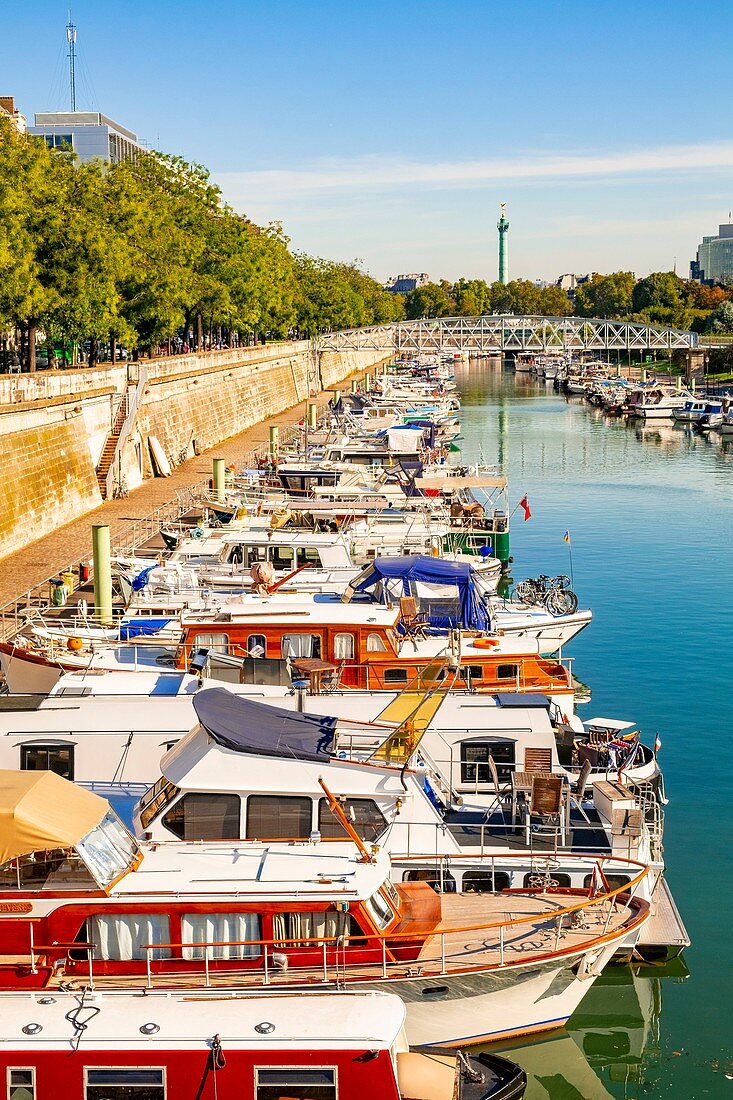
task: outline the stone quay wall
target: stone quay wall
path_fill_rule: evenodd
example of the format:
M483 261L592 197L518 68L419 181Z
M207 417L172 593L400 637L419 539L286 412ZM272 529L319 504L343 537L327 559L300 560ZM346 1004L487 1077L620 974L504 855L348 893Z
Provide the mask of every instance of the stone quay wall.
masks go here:
M113 366L0 377L0 559L99 506L103 502L95 472L126 391L134 392L140 364L119 364ZM201 453L271 416L302 404L323 389L335 388L353 373L364 372L385 361L385 353L372 351L315 354L309 342L300 341L142 361L145 373L133 430L123 445L116 472L132 490L153 474L148 437L156 437L173 467L179 464L183 453Z

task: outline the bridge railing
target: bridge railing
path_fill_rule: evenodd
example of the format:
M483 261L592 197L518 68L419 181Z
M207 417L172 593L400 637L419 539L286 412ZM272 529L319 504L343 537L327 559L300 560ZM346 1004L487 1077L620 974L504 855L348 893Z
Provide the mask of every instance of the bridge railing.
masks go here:
M477 317L457 317L415 320L322 334L318 341L318 350L383 350L397 354L435 353L457 351L481 354L527 351L582 351L687 350L697 346L698 335L692 332L639 323L595 318L498 315L486 315Z

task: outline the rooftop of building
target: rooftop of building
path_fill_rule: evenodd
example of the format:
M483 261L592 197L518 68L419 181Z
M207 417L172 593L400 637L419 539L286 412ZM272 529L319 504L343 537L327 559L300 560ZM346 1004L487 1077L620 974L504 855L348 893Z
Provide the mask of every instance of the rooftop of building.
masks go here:
M138 135L100 112L77 112L43 112L35 114L34 130L55 127L84 127L88 126L101 127L107 127L131 141L137 143L139 142Z

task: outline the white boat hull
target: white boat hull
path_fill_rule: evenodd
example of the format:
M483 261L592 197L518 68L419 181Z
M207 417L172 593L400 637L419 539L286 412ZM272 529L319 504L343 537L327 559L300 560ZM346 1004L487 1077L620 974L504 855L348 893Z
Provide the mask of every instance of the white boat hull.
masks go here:
M578 954L531 967L451 976L418 977L402 981L370 984L370 988L397 992L405 1003L407 1011L406 1032L410 1046L459 1047L555 1029L564 1026L616 950L616 943L593 950L586 958ZM577 963L578 973L588 973L581 979L574 972Z
M543 610L534 612L528 611L526 615L497 612L496 617L497 627L505 637L530 638L536 639L540 647L540 653L545 656L553 655L582 631L592 620L592 611L582 610L569 615L553 617Z

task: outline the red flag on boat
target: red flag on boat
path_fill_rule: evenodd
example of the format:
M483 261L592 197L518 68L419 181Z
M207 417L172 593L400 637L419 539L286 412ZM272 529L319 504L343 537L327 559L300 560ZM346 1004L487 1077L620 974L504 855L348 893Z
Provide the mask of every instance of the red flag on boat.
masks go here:
M589 886L589 895L592 899L600 894L606 893L611 889L608 881L599 862L595 862Z
M525 494L519 503L519 507L521 507L524 511L524 520L527 521L531 518L532 513L530 507L527 495Z

